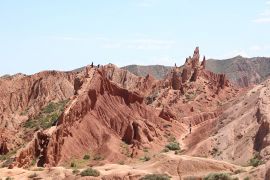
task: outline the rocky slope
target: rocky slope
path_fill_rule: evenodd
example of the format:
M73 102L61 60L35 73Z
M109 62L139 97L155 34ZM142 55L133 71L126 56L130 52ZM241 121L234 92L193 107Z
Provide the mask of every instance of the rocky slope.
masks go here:
M239 56L230 59L218 60L210 59L206 61L206 69L213 72L226 74L226 75L231 82L241 87L247 87L251 85L258 84L263 81L270 77L270 71L269 73L270 63L270 58L260 57L250 58L246 58ZM168 72L170 72L172 67L157 65L142 66L134 65L123 67L123 68L139 76L144 76L148 73L158 79L164 78ZM160 74L155 73L157 72L161 72Z
M15 126L8 126L2 130L0 149L2 157L9 155L13 147L11 141L15 140L19 142L16 146L18 150L13 157L1 162L3 166L14 168L14 177L22 177L21 173L27 174L32 173L31 169L37 167L45 167L44 172L37 173L41 177L45 177L49 174L56 173L61 174L62 179L68 178L72 179L82 177L74 174L66 168L83 169L90 165L102 172L98 179L138 179L146 174L155 173L166 173L174 179L193 177L199 179L212 172L230 173L232 177L251 177L259 179L263 179L268 176L269 150L269 106L270 82L266 81L250 90L236 88L228 79L226 74L217 74L206 69L207 63L205 57L201 58L198 46L191 57L187 58L185 64L179 67L174 66L163 79L156 79L150 75L143 77L137 76L124 69L120 69L111 64L104 66L88 66L77 72L44 72L31 76L19 75L0 79L2 91L2 113L9 122L13 117ZM4 169L1 175L6 176L9 170ZM245 167L257 163L257 168ZM14 93L14 100L7 95ZM31 170L23 170L16 167L29 168Z
M75 73L70 73L51 71L46 71L29 76L18 74L11 76L0 78L0 135L1 137L0 142L0 146L5 147L4 150L0 148L0 154L5 154L11 150L13 150L17 148L25 143L24 139L25 137L21 127L24 122L31 118L36 116L41 110L41 109L47 105L51 102L56 102L68 99L74 94L73 82L75 77Z

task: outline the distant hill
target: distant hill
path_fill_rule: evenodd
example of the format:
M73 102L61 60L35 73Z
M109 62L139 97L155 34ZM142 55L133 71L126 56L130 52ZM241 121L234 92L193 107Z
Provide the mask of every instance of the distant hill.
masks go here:
M165 77L171 68L172 67L160 65L151 65L147 66L135 65L130 65L128 66L122 67L121 69L127 70L134 74L138 76L147 76L145 75L149 74L153 76L158 79L161 79Z
M212 59L207 60L206 67L207 69L216 73L222 73L226 74L230 81L237 85L244 87L253 84L257 84L261 82L270 77L270 58L263 57L245 58L241 56L236 56L236 57L229 59L222 60ZM131 65L121 68L127 70L136 75L141 76L146 76L148 73L158 79L162 79L170 70L172 67L169 66L157 65L142 66L138 65Z

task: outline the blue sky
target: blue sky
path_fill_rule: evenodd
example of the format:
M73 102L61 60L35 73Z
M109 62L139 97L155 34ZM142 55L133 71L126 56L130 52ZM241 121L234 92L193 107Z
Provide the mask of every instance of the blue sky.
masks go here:
M113 63L119 66L131 64L162 64L167 65L182 64L187 56L191 55L196 45L200 46L201 54L209 58L228 58L239 54L247 57L260 56L270 56L270 0L225 0L221 1L213 0L112 0L6 0L0 0L0 75L20 72L29 74L48 69L69 70L89 64L93 61L97 64Z

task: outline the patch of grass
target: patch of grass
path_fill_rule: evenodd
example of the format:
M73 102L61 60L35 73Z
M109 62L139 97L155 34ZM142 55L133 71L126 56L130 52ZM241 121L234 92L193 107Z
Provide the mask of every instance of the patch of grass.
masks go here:
M84 155L83 159L85 160L89 160L90 159L90 155L86 154L87 155Z
M203 178L203 180L236 180L236 179L231 177L229 174L225 173L212 173Z
M92 176L96 177L100 176L100 172L94 169L90 168L84 170L79 174L82 176Z
M173 151L178 150L180 150L180 146L178 142L171 142L165 146L167 147L165 148L169 148L168 149Z
M32 159L30 166L35 166L36 164L36 159Z
M259 154L260 153L255 153L254 157L253 158L249 160L249 165L254 166L252 167L256 167L262 164L263 163Z
M150 157L145 155L145 157L144 155L141 159L140 157L140 160L145 162L150 160L151 158Z
M148 175L143 176L145 177L140 178L140 180L170 180L171 178L171 177L165 174L150 174Z
M121 153L127 156L127 157L131 157L131 153L129 149L129 146L124 142L120 144L121 149Z
M58 103L52 102L50 103L42 109L40 113L34 118L32 118L26 121L23 126L26 128L31 129L37 128L38 129L42 128L43 129L47 129L54 125L57 121L59 117L62 113L64 110L65 105L68 103L68 100L63 100L65 101L56 102Z
M38 177L36 176L39 176L35 173L32 174L27 177L31 179Z

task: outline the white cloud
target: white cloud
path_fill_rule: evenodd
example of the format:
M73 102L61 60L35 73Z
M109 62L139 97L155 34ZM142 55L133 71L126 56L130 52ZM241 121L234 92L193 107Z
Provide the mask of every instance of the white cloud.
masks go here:
M261 24L266 23L270 23L270 10L268 5L265 10L263 11L265 12L260 13L257 18L253 20L254 23L258 23ZM266 4L269 5L270 5L270 1L267 1Z

